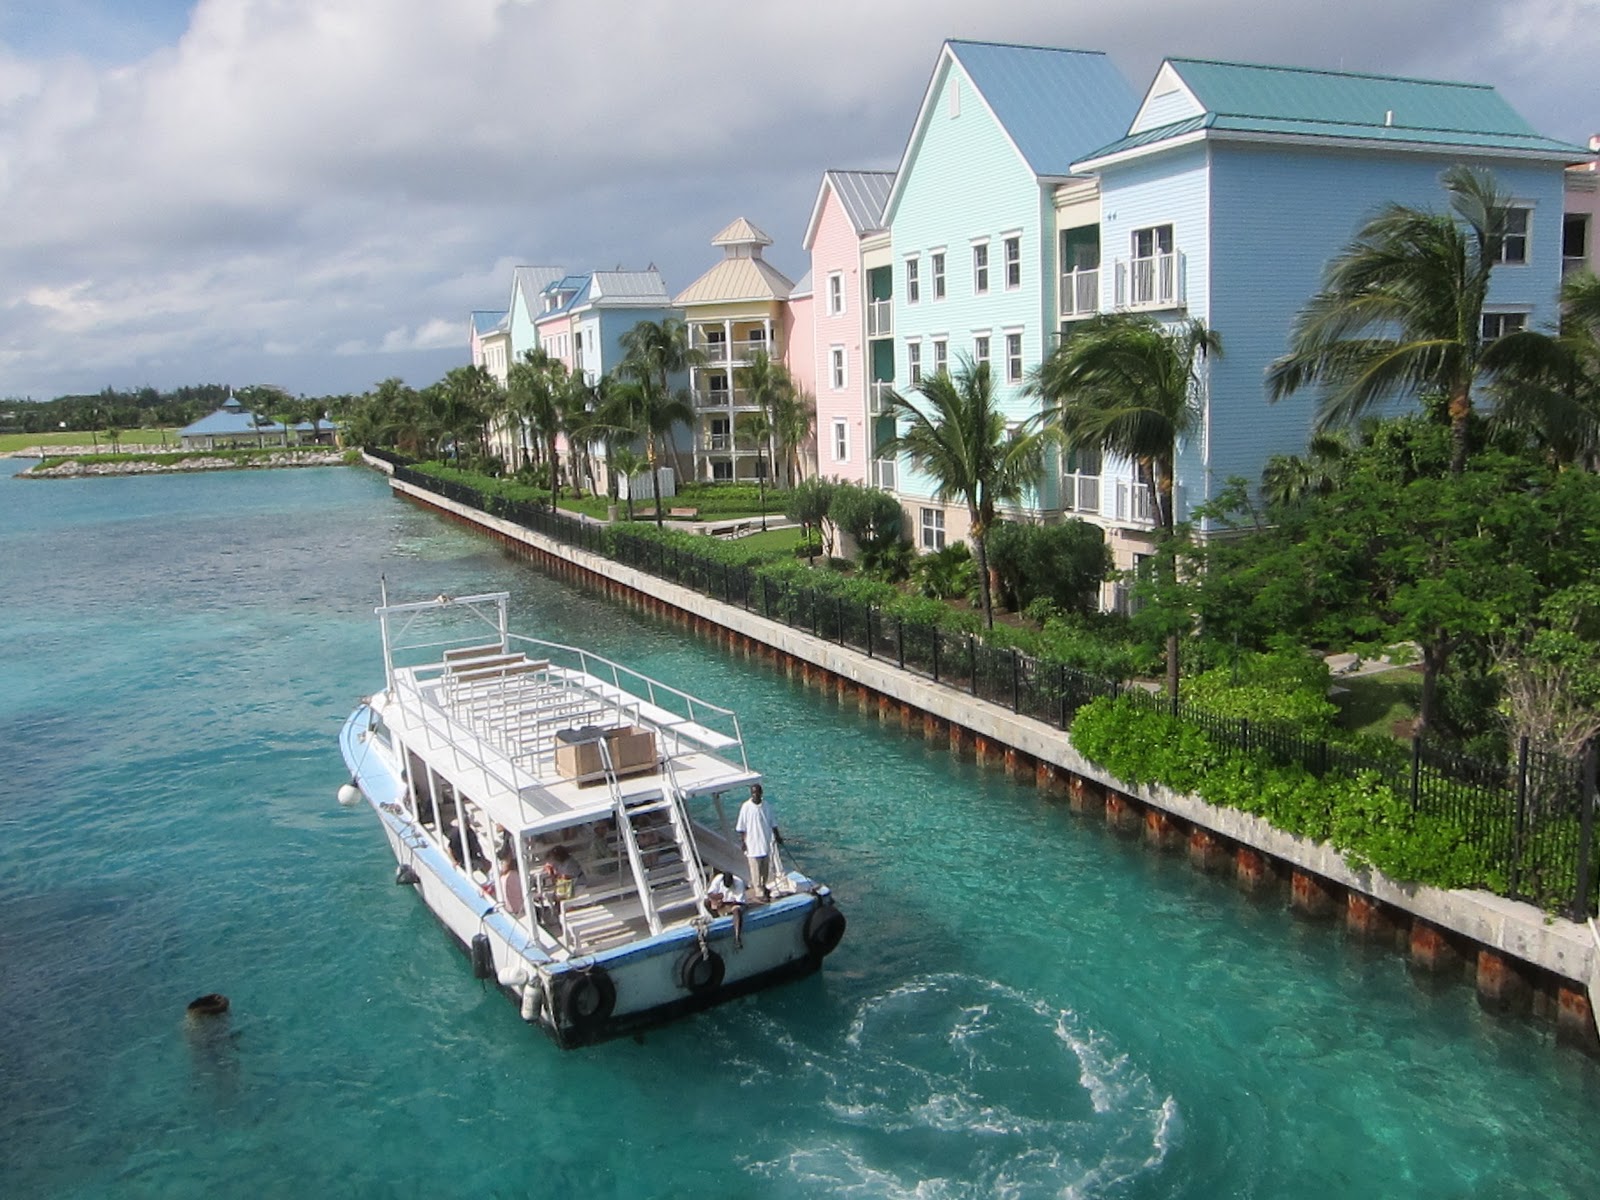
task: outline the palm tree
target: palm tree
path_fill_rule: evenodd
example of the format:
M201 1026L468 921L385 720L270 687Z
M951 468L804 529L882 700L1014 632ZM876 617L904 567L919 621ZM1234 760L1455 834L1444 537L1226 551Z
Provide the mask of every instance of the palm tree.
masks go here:
M1321 289L1306 303L1291 329L1289 351L1267 369L1270 398L1277 401L1313 382L1326 387L1317 415L1318 428L1349 422L1383 400L1441 394L1452 433L1451 473L1459 475L1466 463L1475 390L1515 371L1530 373L1553 358L1550 338L1529 330L1514 330L1486 339L1482 319L1492 271L1501 258L1510 203L1490 172L1456 165L1441 176L1452 210L1445 214L1391 203L1366 223L1342 253L1327 265Z
M1586 269L1566 276L1561 291L1563 309L1556 361L1530 375L1520 370L1496 382L1495 422L1527 433L1557 464L1574 465L1593 471L1600 468L1600 278Z
M981 602L987 626L993 628L992 590L987 561L986 532L995 520L998 503L1017 501L1042 472L1045 437L1037 417L1011 428L997 403L989 365L961 356L954 378L944 371L925 377L915 390L920 402L891 391L887 402L899 432L881 447L885 457L905 453L917 468L935 480L935 498L944 504L959 499L967 507L971 541L978 560Z
M647 463L632 447L625 445L614 446L608 453L607 461L613 480L628 479L637 474ZM630 486L625 498L628 516L628 520L632 522L634 518L632 490Z
M1171 539L1175 530L1174 471L1177 442L1197 428L1201 420L1198 400L1203 362L1221 354L1221 337L1196 318L1169 327L1143 315L1110 314L1083 322L1033 371L1028 388L1050 406L1044 418L1068 450L1094 450L1128 458L1151 491L1163 539ZM1179 665L1177 632L1170 632L1167 641L1167 680L1169 695L1177 696Z
M624 353L623 374L635 379L647 373L652 376L658 393L662 396L672 396L671 378L705 362L704 352L692 346L688 326L681 318L667 317L659 322L641 321L620 336L619 343ZM685 397L674 397L690 405L690 414L685 423L693 424L692 403ZM676 448L671 449L681 474L681 462L677 462Z
M1264 500L1275 506L1293 505L1314 496L1326 496L1336 490L1342 481L1347 459L1356 447L1345 431L1315 432L1309 442L1307 455L1274 455L1269 458L1262 472L1261 493Z
M682 392L675 394L659 387L658 377L638 364L630 364L626 359L621 366L637 373L613 387L608 402L607 423L642 438L645 442L647 463L651 471L658 527L663 524L664 514L661 492L659 445L662 438L669 436L676 425L692 423L695 412Z
M765 487L767 479L768 448L774 431L774 426L767 412L763 409L747 417L744 423L744 431L755 439L758 452L758 469L757 473L759 504L761 511L761 526L763 531L767 531L767 524L765 502Z

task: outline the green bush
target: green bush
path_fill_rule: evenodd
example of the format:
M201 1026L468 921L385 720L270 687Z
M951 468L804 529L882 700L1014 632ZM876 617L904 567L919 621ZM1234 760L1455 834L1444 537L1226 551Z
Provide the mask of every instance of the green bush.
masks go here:
M1335 736L1338 708L1327 696L1331 677L1324 661L1299 649L1287 648L1264 654L1244 652L1234 663L1218 666L1183 680L1181 686L1183 698L1209 713L1221 717L1254 721L1276 721L1295 725L1309 737L1322 739Z
M1196 727L1125 698L1095 700L1078 711L1070 730L1071 743L1086 757L1128 784L1159 784L1179 792L1193 794L1214 805L1233 808L1264 818L1279 830L1334 846L1354 871L1372 867L1393 878L1445 888L1484 887L1503 892L1506 882L1461 827L1442 817L1412 813L1410 805L1375 773L1367 772L1348 778L1318 778L1300 767L1276 765L1265 754L1224 747Z
M1112 555L1101 530L1076 518L1052 526L999 521L990 529L987 540L988 562L999 578L1001 603L1014 611L1020 611L1039 598L1047 598L1063 611L1087 613L1095 610L1100 589L1112 567Z

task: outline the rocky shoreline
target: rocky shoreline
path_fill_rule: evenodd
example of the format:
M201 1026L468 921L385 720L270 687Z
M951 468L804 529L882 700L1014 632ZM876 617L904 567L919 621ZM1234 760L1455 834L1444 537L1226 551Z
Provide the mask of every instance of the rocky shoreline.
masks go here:
M49 468L37 466L15 476L25 479L73 478L249 469L263 469L342 465L345 460L344 451L331 449L317 452L280 452L240 459L213 455L198 455L173 462L161 462L144 459L86 462L73 459ZM62 449L52 448L51 457L59 457Z

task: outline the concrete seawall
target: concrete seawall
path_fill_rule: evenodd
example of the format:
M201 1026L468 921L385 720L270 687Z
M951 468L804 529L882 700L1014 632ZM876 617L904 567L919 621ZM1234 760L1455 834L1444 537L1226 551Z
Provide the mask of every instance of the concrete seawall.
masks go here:
M1353 871L1333 848L1284 833L1258 818L1155 786L1127 785L1076 753L1065 732L886 663L597 555L561 543L425 490L391 479L391 487L402 496L489 534L502 545L553 570L684 621L735 651L773 658L789 671L868 713L948 743L950 749L1063 797L1076 810L1146 840L1154 849L1185 853L1198 869L1231 874L1246 890L1285 893L1292 910L1310 920L1343 921L1352 935L1395 946L1421 972L1459 975L1474 981L1481 1004L1496 1011L1552 1019L1561 1042L1600 1052L1594 1013L1600 994L1600 938L1588 927L1485 892L1451 890L1401 883L1373 871Z

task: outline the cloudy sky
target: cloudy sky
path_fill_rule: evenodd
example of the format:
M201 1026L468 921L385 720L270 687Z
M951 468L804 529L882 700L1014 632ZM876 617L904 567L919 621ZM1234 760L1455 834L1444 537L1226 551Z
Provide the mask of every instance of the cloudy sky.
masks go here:
M364 390L391 374L421 386L465 359L468 310L505 306L515 263L558 263L573 268L659 265L676 291L715 260L708 239L733 216L746 215L776 239L769 258L796 278L804 269L799 243L823 168L895 166L942 39L953 36L1106 50L1139 92L1169 53L1490 82L1543 133L1581 142L1600 127L1600 0L987 0L814 0L796 5L702 0L0 0L0 398L202 382L271 383L308 395Z

